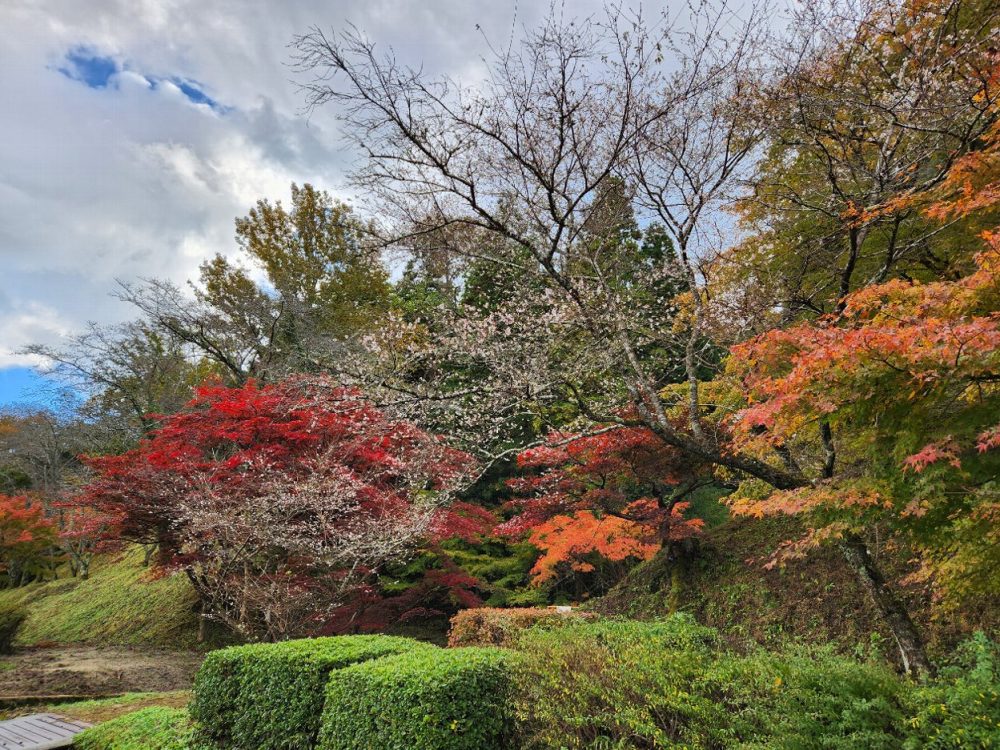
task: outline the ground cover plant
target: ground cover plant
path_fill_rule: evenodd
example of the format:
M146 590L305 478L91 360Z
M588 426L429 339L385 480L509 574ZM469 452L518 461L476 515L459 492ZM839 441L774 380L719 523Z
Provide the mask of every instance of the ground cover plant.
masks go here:
M164 692L126 693L116 697L88 700L80 700L47 704L32 704L11 709L1 714L4 719L34 713L52 712L85 722L96 724L108 721L144 708L155 707L182 709L186 708L192 697L190 689Z
M183 709L159 707L150 707L121 716L86 730L75 738L73 747L79 750L160 750L189 750L192 731L187 711Z
M0 608L0 654L8 654L12 652L14 639L17 633L27 616L27 612L24 607L13 605L8 605Z
M143 551L133 548L97 559L87 580L68 577L0 591L0 606L23 607L26 617L16 636L16 644L25 646L44 642L67 643L98 643L102 645L128 645L178 649L194 648L199 645L198 599L195 590L184 576L153 576L150 568L143 565Z

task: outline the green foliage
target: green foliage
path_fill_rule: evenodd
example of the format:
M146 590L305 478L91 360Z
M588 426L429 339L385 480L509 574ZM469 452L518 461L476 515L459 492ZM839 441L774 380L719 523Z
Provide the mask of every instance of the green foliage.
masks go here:
M731 723L742 719L717 700L713 686L703 684L714 662L715 632L697 625L689 616L679 616L653 623L615 621L570 625L556 630L534 629L525 632L519 646L526 656L518 672L515 704L526 748L589 748L673 747L675 743L690 747L703 747L724 737Z
M689 517L701 518L705 523L705 529L711 529L721 526L729 520L729 510L721 499L730 491L714 485L710 485L693 491L689 497L690 507L688 513Z
M904 748L911 750L954 748L989 748L1000 747L1000 646L980 632L961 646L935 682L914 691L914 713L907 723L907 738Z
M313 747L319 729L324 687L331 672L356 663L395 654L422 652L436 648L410 639L384 636L344 636L328 638L305 639L273 644L253 644L228 648L210 653L198 673L195 683L195 696L191 708L192 717L197 721L199 739L223 748L284 749Z
M174 648L194 648L197 644L198 622L196 594L183 574L150 580L148 568L142 566L142 551L136 548L120 557L108 557L94 562L89 579L64 578L0 592L0 607L18 604L26 608L28 615L17 637L17 644L28 645L48 641L62 643L95 642L107 645L143 645Z
M120 717L86 730L75 738L73 747L79 750L152 750L188 750L192 731L187 712L181 709L158 707L150 707Z
M861 662L834 654L831 650L794 647L778 652L757 652L745 658L721 656L713 671L712 680L727 690L726 703L754 715L759 728L754 741L747 743L749 747L803 750L810 748L868 748L875 750L899 748L905 715L905 704L909 683L904 682L883 663Z
M524 746L530 748L765 748L900 748L907 685L883 665L854 661L825 650L799 648L776 653L757 651L742 656L725 650L715 630L698 625L687 615L676 615L666 620L648 623L613 620L565 627L556 631L528 630L519 644L525 656L518 671L515 703Z
M15 605L9 605L5 606L0 606L0 654L8 654L12 652L13 642L16 634L18 630L27 616L27 612L24 607Z
M239 244L253 262L265 271L269 283L285 305L296 309L286 317L277 334L282 346L299 347L305 334L318 332L338 336L348 335L377 321L388 307L390 290L386 272L382 265L361 247L361 238L366 229L362 221L355 217L350 207L308 184L291 186L291 206L287 209L279 202L259 200L248 216L236 220L236 233ZM209 300L220 309L239 306L243 295L266 294L243 269L230 266L218 255L213 262L202 267L202 272Z
M475 545L459 539L445 541L441 546L453 561L466 572L481 582L484 589L488 594L485 598L485 604L496 607L543 605L548 601L547 592L530 585L529 574L539 551L529 543L507 542L491 538Z
M510 706L511 677L516 657L508 651L487 648L425 650L368 662L333 672L329 680L318 749L327 750L505 750L511 747L512 717Z
M31 476L16 466L8 465L4 465L0 467L0 494L10 495L19 494L31 488L32 482Z

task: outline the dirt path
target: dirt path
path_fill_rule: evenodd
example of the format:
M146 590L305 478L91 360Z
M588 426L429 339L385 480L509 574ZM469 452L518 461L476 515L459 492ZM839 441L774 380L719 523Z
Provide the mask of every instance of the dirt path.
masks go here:
M11 656L0 656L0 698L16 696L97 695L131 692L153 692L189 689L195 673L204 656L197 653L89 647L24 648Z

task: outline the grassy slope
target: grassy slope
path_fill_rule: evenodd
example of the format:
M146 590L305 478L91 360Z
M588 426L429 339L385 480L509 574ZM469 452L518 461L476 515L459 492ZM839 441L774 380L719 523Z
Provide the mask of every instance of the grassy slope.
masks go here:
M109 556L95 561L89 580L64 578L10 590L0 590L0 606L20 603L28 608L28 618L17 634L16 645L28 646L46 642L65 643L93 643L101 645L140 645L180 649L196 646L198 621L195 611L196 596L188 581L180 575L149 581L149 569L142 567L142 554L136 549L121 555Z
M803 560L791 562L784 569L764 570L762 562L781 541L801 535L794 519L778 519L728 521L708 530L693 561L678 567L662 556L634 568L617 587L587 608L607 614L624 615L641 619L664 615L676 609L691 612L701 623L715 627L733 640L773 644L790 638L814 643L834 642L847 651L879 638L887 655L895 652L869 601L834 548L819 549ZM988 608L973 612L936 613L933 617L928 599L913 590L899 589L927 641L931 653L945 652L976 629L995 629L999 613ZM905 573L896 560L882 560L893 581Z

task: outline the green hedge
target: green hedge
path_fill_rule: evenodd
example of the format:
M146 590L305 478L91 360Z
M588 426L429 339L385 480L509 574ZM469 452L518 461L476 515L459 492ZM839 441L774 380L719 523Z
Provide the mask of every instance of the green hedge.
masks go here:
M152 707L127 714L89 729L76 736L73 747L77 750L171 750L189 750L192 730L186 710L161 707Z
M412 652L425 652L437 647L404 638L372 635L307 639L274 644L254 644L224 649L210 653L196 676L191 714L197 723L198 741L215 747L237 750L305 750L314 747L319 728L326 682L331 670L381 657Z
M414 653L372 661L336 671L330 675L318 748L322 750L507 750L512 747L513 717L510 707L511 679L515 657L511 652L493 648L462 648Z

